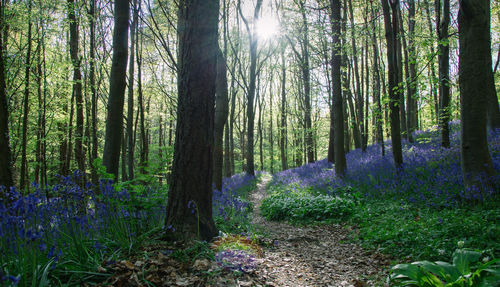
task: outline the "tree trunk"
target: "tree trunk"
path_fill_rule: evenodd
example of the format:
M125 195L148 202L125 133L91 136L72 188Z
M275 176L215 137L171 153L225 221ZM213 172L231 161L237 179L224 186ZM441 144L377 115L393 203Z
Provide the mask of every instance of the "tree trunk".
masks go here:
M429 80L431 97L433 100L433 107L434 115L433 119L438 123L439 123L439 105L437 97L437 94L435 86L435 82L436 74L434 65L434 61L432 61L429 65L430 74L430 78ZM429 31L429 33L433 38L433 31L432 25L431 14L428 1L423 1L424 9L425 7L427 23ZM435 54L434 48L434 44L430 44L430 50L431 56Z
M133 16L131 25L130 30L130 40L131 44L130 47L128 79L129 79L128 89L127 118L126 126L127 142L128 149L127 154L128 180L133 180L135 176L134 175L134 160L135 142L133 134L133 130L134 100L134 67L135 51L136 39L135 39L137 28L138 15L137 0L133 0Z
M311 116L311 82L310 69L309 40L308 23L305 8L305 0L300 0L300 6L302 17L303 40L302 47L302 60L301 67L304 84L304 113L305 135L305 141L304 141L307 157L307 162L310 163L314 162L313 141L313 136Z
M23 117L22 140L22 157L21 161L20 182L20 189L23 190L29 182L28 178L29 176L28 172L27 157L27 138L29 107L29 97L31 65L32 35L32 24L31 20L32 2L31 0L28 0L28 31L27 40L28 42L26 55L25 80L24 100Z
M383 133L383 128L382 123L383 123L381 102L380 89L381 89L380 84L381 79L379 69L379 62L378 64L379 54L376 33L376 20L372 2L370 1L372 29L371 33L372 37L373 55L373 62L374 88L374 99L375 103L374 116L376 124L376 142L381 145L381 152L383 157L385 154L385 149Z
M120 155L120 149L123 131L123 117L124 95L126 84L126 75L128 48L129 11L129 0L116 0L115 5L114 18L115 24L113 34L113 50L112 63L110 77L110 89L107 107L108 115L107 114L105 141L103 156L103 164L106 168L107 173L113 174L116 180L118 177L118 171Z
M217 0L183 0L179 2L178 33L179 44L178 57L178 87L177 124L174 157L170 188L168 198L166 221L166 230L171 237L194 238L205 240L209 240L218 234L212 215L213 146L214 136L214 115L217 56L217 39L219 4Z
M14 185L12 169L12 157L10 145L9 130L9 113L7 95L7 88L5 76L6 71L5 66L5 54L7 50L8 24L4 21L6 20L5 13L6 5L5 1L0 1L0 186L10 187Z
M459 79L461 110L461 145L462 169L465 187L470 188L476 186L481 190L487 186L493 184L489 179L495 174L491 157L488 148L486 124L486 113L489 94L492 92L491 86L493 81L491 53L490 18L490 0L477 1L467 0L461 0L458 17L459 37Z
M149 154L149 150L148 131L146 127L145 116L145 111L144 106L145 106L143 94L142 81L142 33L139 41L139 35L137 36L136 43L136 52L137 74L137 83L138 99L138 103L140 126L140 137L141 141L140 158L139 166L141 174L146 174L146 168Z
M223 145L224 127L227 121L228 115L228 91L227 80L226 59L220 48L217 51L217 65L216 88L215 110L214 133L214 160L213 182L217 190L222 190L223 164Z
M352 4L352 0L348 0L349 6L348 8L351 21L351 41L353 56L354 71L355 87L356 111L355 110L356 118L351 124L356 125L356 129L358 132L359 140L359 146L356 148L361 147L363 152L366 150L366 146L364 144L365 140L364 139L365 136L364 131L364 104L362 91L359 73L358 61L356 41L355 28L355 23L353 13Z
M85 175L85 151L83 146L84 126L83 103L82 78L80 66L79 47L79 34L78 23L75 12L75 0L68 0L68 16L70 27L70 55L73 68L73 82L72 84L73 92L76 102L76 118L75 141L75 158L79 170Z
M449 127L450 113L450 86L451 84L449 74L449 51L448 28L450 20L450 5L449 0L443 0L443 5L441 5L441 0L436 0L435 5L437 20L438 49L439 51L438 55L439 71L439 115L441 134L441 145L446 148L450 147Z
M90 87L92 96L91 102L92 132L91 130L92 136L92 158L91 156L92 162L98 158L98 154L97 117L97 97L96 70L95 66L96 62L95 50L96 52L95 42L96 16L96 0L91 0L90 3L89 15L90 27L90 54L89 75ZM92 183L96 186L98 186L98 176L96 167L92 166Z
M280 146L281 164L282 170L288 170L287 157L287 124L286 93L286 63L284 49L281 52L281 110L280 139Z
M331 16L332 42L333 46L332 53L332 67L331 71L332 85L332 103L333 109L334 135L335 133L334 142L335 173L337 177L344 177L346 170L346 161L344 147L344 113L341 82L341 41L340 37L341 33L341 7L340 0L330 0Z
M396 168L398 169L402 167L403 160L402 155L399 109L400 98L398 92L396 91L400 78L398 74L399 70L398 66L397 43L398 24L399 22L397 12L399 9L399 0L393 2L389 0L382 0L382 5L384 17L385 34L386 38L387 46L388 74L389 81L388 90L390 101L389 105L390 107L390 119L392 147L393 155ZM390 4L393 12L391 20L391 14L389 4Z

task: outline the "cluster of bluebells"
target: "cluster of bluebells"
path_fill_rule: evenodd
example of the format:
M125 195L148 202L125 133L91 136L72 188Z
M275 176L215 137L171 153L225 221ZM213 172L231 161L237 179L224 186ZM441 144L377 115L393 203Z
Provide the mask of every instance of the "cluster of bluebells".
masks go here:
M248 202L241 199L241 193L242 187L249 185L254 179L254 177L245 173L240 173L242 174L237 174L231 177L225 178L223 179L222 190L218 190L214 188L213 193L213 211L214 215L222 217L226 219L230 216L246 216L248 212L249 206Z
M224 250L216 253L215 258L216 262L223 268L230 271L234 271L246 273L249 273L255 270L256 267L255 256L249 253L242 250L233 250L227 249L229 250Z
M7 274L7 270L13 270L9 263L15 264L16 259L28 256L36 258L37 264L43 264L50 261L53 269L67 251L72 248L71 243L78 239L90 243L88 247L98 252L108 248L98 240L113 233L110 227L118 222L124 226L123 231L129 238L141 233L137 228L149 228L148 222L161 222L164 212L164 208L134 209L130 207L131 194L126 190L116 191L111 181L105 180L101 181L99 187L94 187L90 183L81 184L81 172L76 172L70 176L59 176L59 183L51 187L42 188L33 183L34 192L24 195L13 187L9 188L0 187L0 194L5 195L0 200L0 249L7 264L0 268L0 282L10 281L15 285L18 274ZM100 191L98 196L93 193L96 188ZM17 268L31 268L28 266L17 266ZM18 270L25 275L28 271Z
M440 142L439 131L435 128L425 131L414 132L415 143L403 142L403 168L396 173L393 159L391 141L386 141L386 154L382 157L380 144L369 146L364 153L359 149L350 152L346 155L347 167L347 173L343 180L336 179L332 164L324 160L278 173L273 178L273 185L295 186L320 190L328 194L336 193L339 187L349 185L368 198L377 198L384 196L414 204L422 204L436 208L456 206L464 202L479 202L498 195L499 190L476 187L468 189L464 189L460 159L459 122L451 122L450 130L451 148L442 148ZM500 172L500 130L495 131L489 130L489 148L495 169ZM484 181L494 182L500 185L500 177L497 172L496 178L484 178Z

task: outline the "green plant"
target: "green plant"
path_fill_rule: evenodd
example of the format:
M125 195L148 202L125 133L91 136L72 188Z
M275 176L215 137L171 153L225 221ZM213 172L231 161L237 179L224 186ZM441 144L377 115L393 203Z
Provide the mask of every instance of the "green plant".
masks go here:
M281 190L277 190L267 198L263 202L261 206L262 215L270 220L288 220L292 222L302 222L321 221L338 218L344 218L351 215L357 201L352 198L313 193L309 190L293 187L293 191Z
M499 286L500 278L500 259L479 261L483 253L477 251L466 249L457 249L453 254L453 263L441 262L420 261L409 264L399 264L393 267L389 279L398 286L442 287L450 287Z

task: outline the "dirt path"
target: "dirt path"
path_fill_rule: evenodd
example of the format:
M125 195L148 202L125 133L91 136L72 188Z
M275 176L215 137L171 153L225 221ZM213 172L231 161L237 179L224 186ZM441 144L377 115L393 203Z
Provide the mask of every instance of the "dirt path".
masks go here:
M329 225L305 227L298 227L282 222L274 222L266 221L260 214L260 206L263 199L267 196L266 185L271 180L270 176L264 176L257 189L251 194L250 199L254 205L254 212L253 223L264 229L273 243L274 247L265 249L264 254L258 261L258 266L255 274L259 280L269 286L352 286L356 287L363 286L375 286L374 281L381 273L387 263L382 256L364 250L359 246L348 241L349 230L340 225Z

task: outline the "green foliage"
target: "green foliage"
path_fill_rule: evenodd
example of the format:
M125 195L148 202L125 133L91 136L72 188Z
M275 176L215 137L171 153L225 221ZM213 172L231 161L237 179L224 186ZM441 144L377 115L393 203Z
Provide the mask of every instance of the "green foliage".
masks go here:
M381 200L371 200L365 202L362 206L358 206L350 220L351 224L356 225L359 231L357 238L366 248L377 249L385 253L392 254L400 258L443 260L443 258L450 258L458 242L463 241L466 247L494 250L499 250L500 229L497 224L500 217L500 212L494 203L490 206L480 206L472 208L442 209L435 209L423 207L418 208L395 201Z
M389 279L398 286L442 287L449 286L449 287L488 286L497 286L500 281L500 259L490 260L486 257L480 263L481 252L467 249L457 249L453 254L452 264L446 262L436 261L438 262L422 261L414 262L410 264L399 264L393 267Z
M287 220L291 222L304 223L316 221L324 221L330 219L338 219L345 218L351 215L357 203L356 197L345 195L341 196L332 196L324 194L316 194L308 188L303 188L288 186L281 189L277 189L267 198L262 202L261 211L263 216L270 220Z

